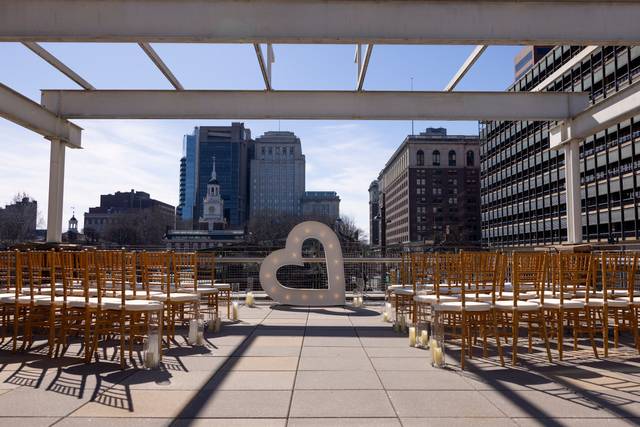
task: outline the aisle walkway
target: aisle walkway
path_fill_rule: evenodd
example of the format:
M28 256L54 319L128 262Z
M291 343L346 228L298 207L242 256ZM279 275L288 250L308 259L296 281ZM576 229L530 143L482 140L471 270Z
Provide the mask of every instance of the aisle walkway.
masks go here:
M473 359L467 372L462 373L455 365L444 371L431 368L428 351L408 347L407 337L395 334L374 309L272 309L267 306L240 309L241 322L225 325L221 333L208 337L206 347L175 346L165 354L163 369L152 371L129 369L121 372L117 359L85 366L73 353L81 350L74 345L64 358L50 360L41 354L12 354L0 349L0 426L39 425L74 426L98 425L113 426L128 425L287 426L480 426L537 425L615 426L640 423L640 359L629 349L606 361L591 359L586 351L562 364L549 365L535 355L523 358L523 366L517 369L500 368L493 360Z

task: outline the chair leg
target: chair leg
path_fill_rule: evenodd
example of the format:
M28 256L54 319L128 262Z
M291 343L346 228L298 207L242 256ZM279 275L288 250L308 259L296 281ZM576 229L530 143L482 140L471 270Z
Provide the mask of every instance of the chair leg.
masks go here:
M552 358L551 353L549 340L548 335L546 318L544 317L544 313L542 310L538 313L539 325L541 325L543 337L547 354L549 362L552 362Z
M640 345L638 327L638 308L636 307L631 307L631 316L632 316L631 320L633 329L634 337L634 342L636 346L636 348L640 353Z
M493 312L492 319L494 335L496 339L496 343L499 356L500 360L501 366L505 366L503 352L498 331L497 322L497 314Z
M85 355L84 356L85 362L90 362L91 358L90 348L91 338L91 311L87 308L85 308L84 331L84 336L83 338Z
M614 347L618 349L619 341L619 309L615 308L614 309Z
M609 342L608 331L608 308L605 304L603 307L602 314L602 333L604 353L604 358L608 357Z
M512 346L511 344L512 352L512 365L515 366L517 362L517 352L519 329L519 313L516 309L512 313Z
M573 324L573 347L574 351L578 351L578 338L579 318L579 314L578 312L574 312L573 314L572 312Z
M125 349L125 318L124 314L120 314L120 323L119 327L120 337L120 364L122 369L125 369L126 365L125 364L125 359L124 355Z
M461 357L461 369L464 370L465 360L465 350L466 352L465 342L467 333L466 316L464 310L461 314L461 353L460 351Z
M49 357L53 357L54 351L54 345L56 340L55 317L55 307L51 306L49 310L49 316L48 325L49 329L48 340L49 348L48 353Z
M564 312L561 308L558 313L557 326L557 332L558 336L557 343L559 356L559 360L562 361L563 359L563 346L564 324Z

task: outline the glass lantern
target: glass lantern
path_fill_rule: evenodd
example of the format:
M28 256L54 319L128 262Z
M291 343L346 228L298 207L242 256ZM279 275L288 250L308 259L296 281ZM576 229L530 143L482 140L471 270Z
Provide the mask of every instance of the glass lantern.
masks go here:
M161 317L161 312L148 312L148 325L147 336L144 341L143 348L144 367L148 369L155 369L159 367L161 358L160 349L161 351L161 337L160 333Z
M432 366L438 368L443 368L446 366L445 361L445 347L444 324L444 316L440 311L434 311L431 326L431 335L429 341L429 346L432 358Z

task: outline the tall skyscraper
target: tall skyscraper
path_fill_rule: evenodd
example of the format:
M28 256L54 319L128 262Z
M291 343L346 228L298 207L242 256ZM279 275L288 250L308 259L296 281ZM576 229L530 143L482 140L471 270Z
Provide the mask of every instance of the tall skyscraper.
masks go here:
M562 243L567 240L565 168L564 152L549 149L549 127L555 124L547 122L518 122L505 121L481 123L481 175L483 243L490 246L524 246ZM640 240L640 216L638 210L640 199L640 116L636 116L589 137L580 143L583 239L588 242L605 242L613 240ZM622 89L640 80L640 46L584 48L579 46L558 46L551 51L508 90L515 91L540 91L589 92L592 102L596 103ZM555 79L548 77L579 54L585 56Z
M436 243L467 244L480 243L479 140L477 136L448 135L445 128L428 128L425 132L407 137L386 164L378 179L378 200L382 216L379 220L382 245L393 245L431 241Z
M300 140L293 132L281 131L270 131L255 140L254 147L254 155L250 162L250 216L287 214L298 216L302 214L302 200L305 189L305 157L302 153Z
M183 147L183 157L181 161L180 194L178 211L181 221L191 227L197 227L197 222L203 215L203 202L208 190L207 186L212 173L212 158L216 157L216 175L220 186L221 196L224 202L224 217L230 228L243 228L248 217L248 209L249 205L248 190L249 170L248 165L250 153L252 146L250 130L245 128L243 123L232 123L232 126L204 126L195 128L193 134L185 136Z

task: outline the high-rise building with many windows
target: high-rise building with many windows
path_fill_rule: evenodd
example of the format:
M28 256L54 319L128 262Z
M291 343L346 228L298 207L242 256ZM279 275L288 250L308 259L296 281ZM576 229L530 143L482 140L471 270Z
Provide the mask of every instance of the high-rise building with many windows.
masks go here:
M246 129L243 123L232 123L232 126L203 126L195 128L193 134L185 136L180 171L180 192L178 213L184 227L191 228L197 228L199 219L203 216L203 202L207 192L207 185L212 174L212 158L216 157L216 173L221 191L221 196L224 201L224 217L229 228L243 228L248 218L249 208L248 188L249 184L249 169L248 164L252 147L250 130Z
M521 246L563 243L567 240L566 201L564 158L562 151L549 150L549 129L555 122L523 122L504 121L481 123L481 179L483 243L489 246ZM604 242L622 240L637 240L640 236L640 220L637 206L640 199L640 116L636 116L588 138L580 143L583 240L590 242ZM568 91L589 92L593 104L640 80L640 46L628 47L597 47L557 46L512 85L510 91ZM550 75L557 72L558 76L551 80ZM583 59L573 60L578 55Z
M254 154L250 162L250 216L271 215L287 215L300 216L302 212L302 201L305 190L305 158L302 153L300 140L293 132L281 131L269 131L256 139L254 145Z
M380 241L381 246L388 246L412 243L423 244L428 241L443 244L467 245L480 243L479 149L478 136L448 135L445 128L428 128L424 133L408 136L388 161L378 178L378 201L380 214L370 218L379 221Z

